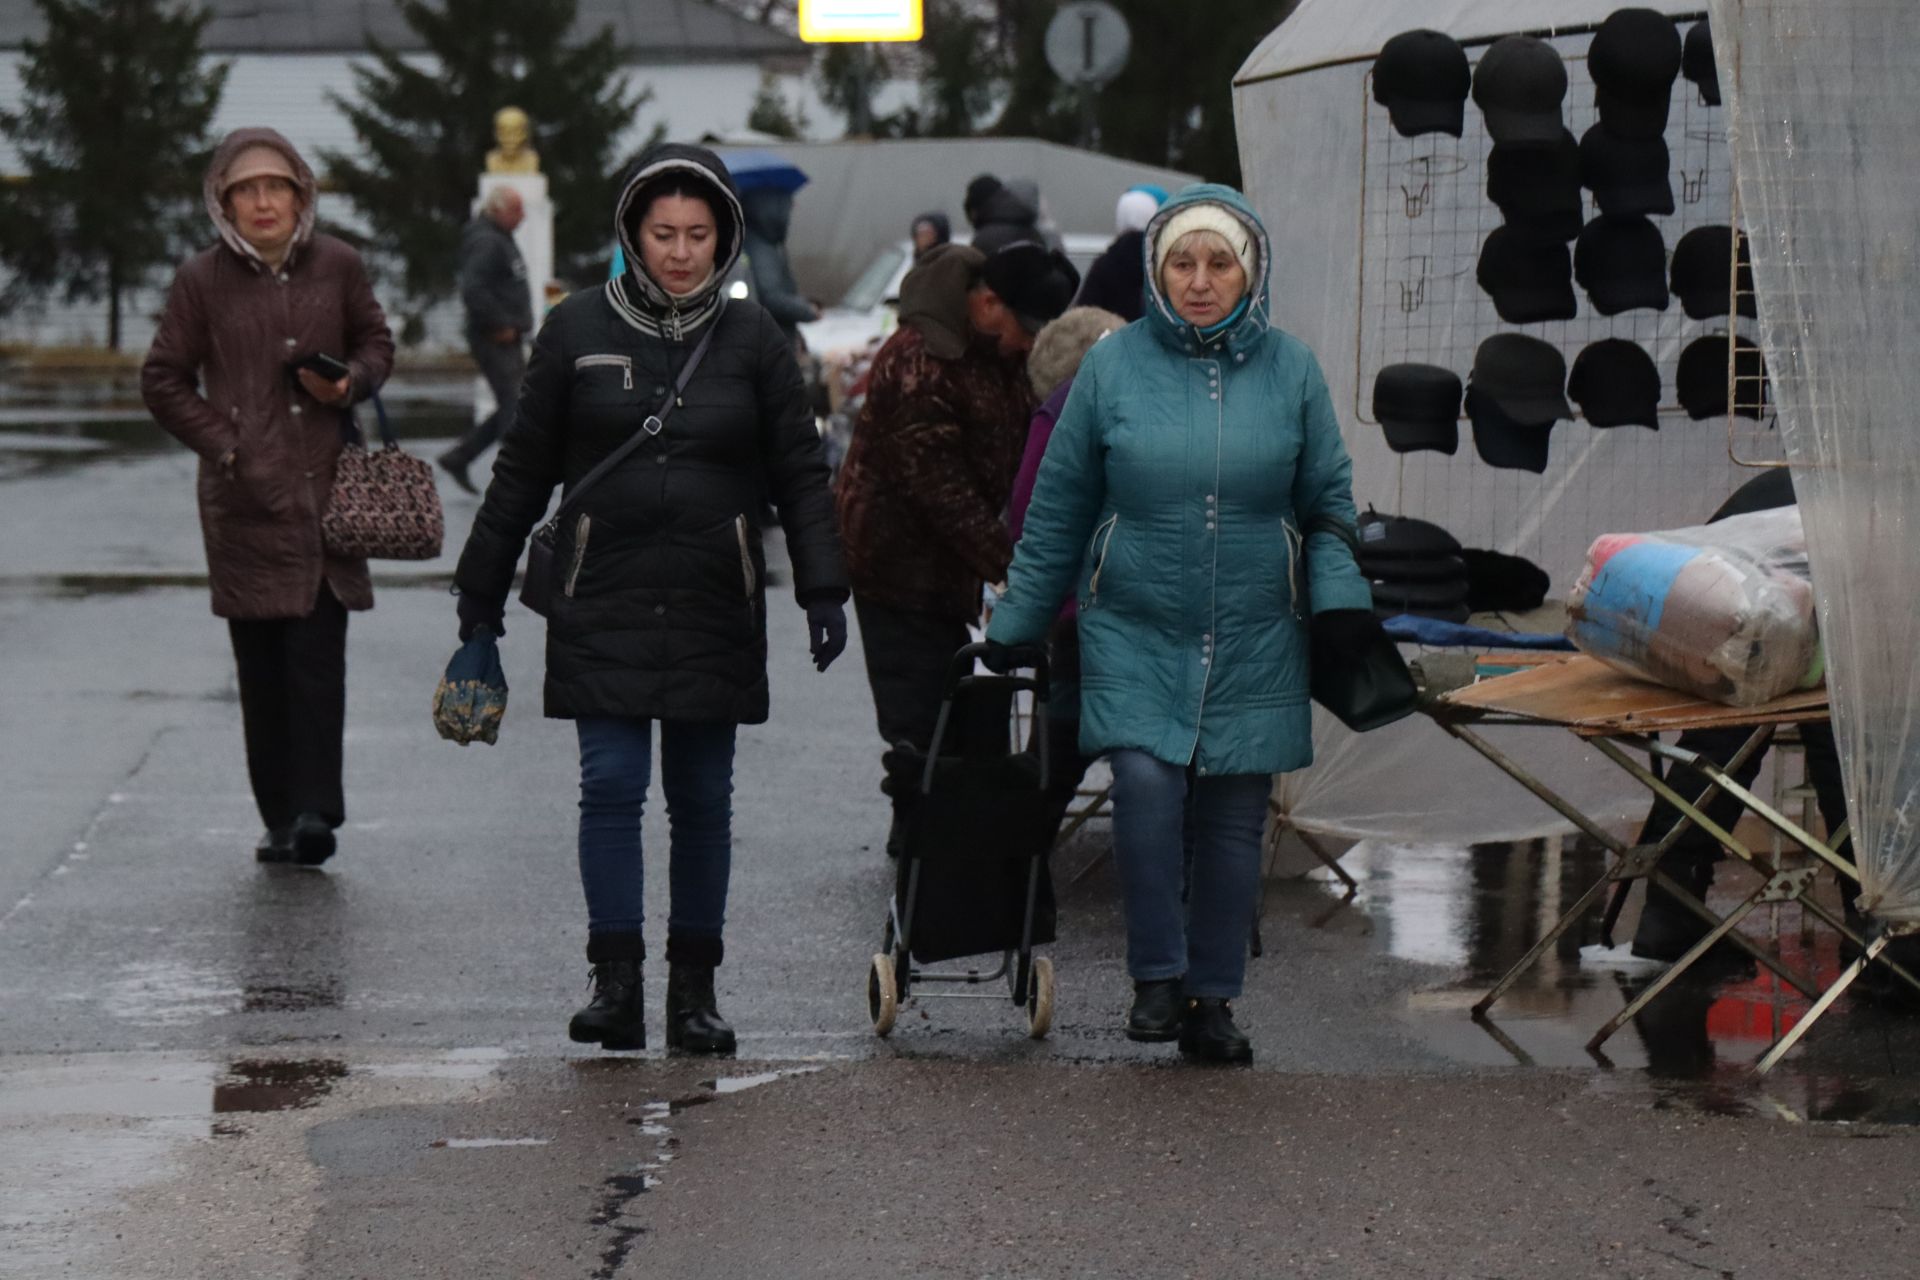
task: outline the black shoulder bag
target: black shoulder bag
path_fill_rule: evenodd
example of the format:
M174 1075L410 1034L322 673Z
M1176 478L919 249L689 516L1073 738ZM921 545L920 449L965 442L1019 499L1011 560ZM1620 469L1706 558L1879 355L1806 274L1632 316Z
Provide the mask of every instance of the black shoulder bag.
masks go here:
M530 539L520 599L528 608L543 616L549 616L555 591L555 565L563 521L590 488L632 454L641 445L660 433L710 346L725 310L724 303L715 315L681 371L669 395L656 412L647 417L633 435L588 472L565 496L553 515Z
M1379 629L1368 643L1357 649L1324 645L1315 638L1310 645L1310 686L1312 698L1356 732L1364 732L1398 721L1416 710L1420 693L1396 644ZM1358 564L1360 547L1357 533L1350 525L1324 514L1306 523L1301 534L1301 554L1304 559L1306 541L1316 532L1330 532L1347 544ZM1311 633L1311 608L1303 612Z

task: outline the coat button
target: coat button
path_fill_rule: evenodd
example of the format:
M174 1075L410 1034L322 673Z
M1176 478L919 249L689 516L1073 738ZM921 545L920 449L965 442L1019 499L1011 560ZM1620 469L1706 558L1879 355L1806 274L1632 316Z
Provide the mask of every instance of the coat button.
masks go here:
M653 611L656 616L665 614L665 605L655 605Z
M655 454L655 460L657 466L664 466L667 460L665 454Z
M1204 766L1199 766L1196 771L1201 776L1206 776L1208 773L1208 769Z
M302 407L296 403L295 405L291 406L291 413L295 415L300 415L302 412Z
M292 348L296 346L296 339L292 337L288 337L284 339L284 343L288 348Z

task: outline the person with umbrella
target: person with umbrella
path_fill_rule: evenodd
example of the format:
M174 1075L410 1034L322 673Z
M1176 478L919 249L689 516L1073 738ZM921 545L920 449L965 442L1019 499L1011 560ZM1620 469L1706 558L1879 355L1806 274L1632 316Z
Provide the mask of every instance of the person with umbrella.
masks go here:
M739 151L722 155L739 188L745 214L744 253L750 273L754 299L774 317L790 340L797 336L799 324L819 318L820 309L800 292L787 255L786 244L795 193L810 180L800 169L775 154L759 151Z

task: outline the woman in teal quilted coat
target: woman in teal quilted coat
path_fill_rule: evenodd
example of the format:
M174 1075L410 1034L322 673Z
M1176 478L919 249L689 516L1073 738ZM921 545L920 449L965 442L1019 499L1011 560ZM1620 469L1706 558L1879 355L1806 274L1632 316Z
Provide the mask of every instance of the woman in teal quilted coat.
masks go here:
M1367 586L1343 538L1318 524L1353 525L1350 467L1324 378L1310 350L1268 322L1269 238L1247 201L1230 187L1196 184L1170 200L1147 227L1147 315L1091 348L1049 442L1003 597L988 629L989 665L1006 666L1009 646L1040 644L1063 596L1077 587L1083 670L1081 747L1110 757L1114 775L1114 841L1128 924L1128 966L1136 989L1126 1031L1133 1040L1179 1040L1182 1052L1205 1060L1250 1062L1252 1049L1227 1004L1240 993L1260 871L1260 843L1272 775L1312 761L1308 658L1310 640L1359 645L1376 629ZM1183 812L1190 807L1193 854L1188 902L1183 905Z

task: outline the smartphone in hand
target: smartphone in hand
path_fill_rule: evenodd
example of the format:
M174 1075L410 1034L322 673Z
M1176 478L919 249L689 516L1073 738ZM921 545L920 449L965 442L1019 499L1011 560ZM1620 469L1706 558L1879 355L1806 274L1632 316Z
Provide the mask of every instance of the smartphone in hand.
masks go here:
M322 352L316 352L293 361L291 367L296 370L305 369L331 383L350 376L350 368L345 362Z

